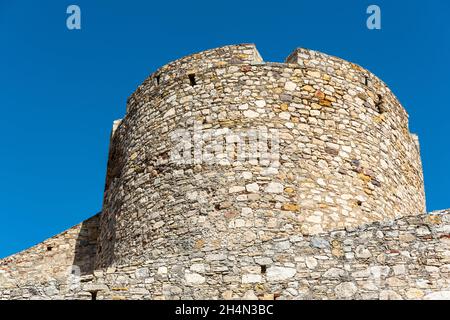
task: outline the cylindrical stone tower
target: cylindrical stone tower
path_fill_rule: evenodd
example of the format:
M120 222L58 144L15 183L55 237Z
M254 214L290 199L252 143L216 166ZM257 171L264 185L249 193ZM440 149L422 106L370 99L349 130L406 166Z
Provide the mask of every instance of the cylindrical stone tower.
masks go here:
M200 252L222 248L232 251L277 238L316 233L425 211L424 185L417 138L409 132L407 113L386 85L370 72L350 62L311 50L297 49L287 59L286 63L264 63L253 44L244 44L210 50L188 56L164 66L150 76L129 99L125 118L115 124L112 135L97 256L96 267L151 260L164 255L182 254L194 257Z

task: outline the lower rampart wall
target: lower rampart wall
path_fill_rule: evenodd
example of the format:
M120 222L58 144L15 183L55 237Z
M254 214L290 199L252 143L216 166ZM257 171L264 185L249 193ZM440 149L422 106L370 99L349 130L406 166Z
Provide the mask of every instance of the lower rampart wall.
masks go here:
M27 252L0 262L0 299L101 299L437 299L450 298L450 215L448 211L439 213L404 217L394 221L372 223L357 228L342 230L314 236L292 236L254 244L238 252L224 248L208 251L200 245L194 251L172 256L164 255L142 264L110 267L79 277L56 278L50 281L23 282L17 283L17 269L30 275L48 270L41 267L45 261L35 249L26 258ZM29 268L18 266L19 260L30 262ZM253 252L264 252L256 257ZM33 259L42 262L33 264ZM67 232L77 233L72 229Z
M70 273L82 275L93 273L98 234L99 220L100 213L71 228L28 249L0 260L0 291L11 288L35 286L37 290L41 289L39 283L65 282ZM48 295L52 296L56 291L52 290L43 292L35 291L43 296ZM32 296L34 291L30 290L30 296L26 294L20 298L27 298Z

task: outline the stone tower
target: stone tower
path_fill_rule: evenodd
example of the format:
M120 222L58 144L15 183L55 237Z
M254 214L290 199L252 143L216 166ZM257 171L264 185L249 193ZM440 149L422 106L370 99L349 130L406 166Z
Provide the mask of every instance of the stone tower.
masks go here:
M204 251L226 248L237 253L244 248L276 238L315 234L376 221L396 218L408 214L425 212L424 184L417 137L408 132L408 114L387 86L373 74L353 63L311 50L297 49L282 63L265 63L253 44L242 44L204 51L169 63L152 74L128 99L126 116L115 124L112 133L104 199L97 250L96 267L142 262L160 257L182 254L191 258ZM204 137L213 134L215 141L230 142L247 153L240 157L235 150L226 149L225 155L211 152L215 160L210 162L203 155L195 158L195 153L205 149ZM251 132L255 132L269 141L266 146L257 138L258 148L252 154ZM179 149L180 141L190 148L184 150L184 161L177 161L173 151Z
M365 69L344 60L306 49L297 49L282 63L265 63L253 44L244 44L204 51L172 62L153 73L128 100L126 116L113 124L102 212L65 231L26 250L0 260L0 299L354 299L450 299L450 209L425 215L425 197L418 138L409 132L407 113L384 83Z

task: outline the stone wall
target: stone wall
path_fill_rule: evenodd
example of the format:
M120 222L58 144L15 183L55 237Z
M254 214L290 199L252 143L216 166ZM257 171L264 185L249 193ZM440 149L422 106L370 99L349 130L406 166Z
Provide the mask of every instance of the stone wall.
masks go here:
M98 250L97 267L151 260L162 254L177 254L194 251L200 247L219 249L225 245L239 252L245 245L278 237L317 233L425 211L425 200L420 156L416 139L409 133L407 113L384 83L368 71L350 62L306 49L297 49L288 58L286 63L264 63L253 45L239 45L205 51L173 62L152 74L128 100L127 114L117 127L112 138ZM201 144L195 141L195 130L201 134L222 133L221 139L227 139L226 134L259 130L278 137L277 150L268 149L267 154L236 160L236 149L217 156L221 161L173 162L172 153L186 137L177 132L184 130L193 134L192 149ZM244 144L243 148L250 153L251 146ZM224 156L235 160L227 162Z
M29 286L34 286L39 287L40 283L50 284L55 281L60 282L66 281L68 274L77 273L81 275L93 273L98 234L99 220L99 213L83 222L39 244L21 252L6 258L0 260L0 290L7 288L11 289ZM32 294L25 295L21 298L29 298Z
M52 283L52 290L48 290L49 285L36 283L0 289L0 299L19 299L31 297L38 299L90 299L94 296L99 299L341 299L450 299L450 211L427 215L408 216L392 221L375 222L355 228L349 228L316 235L299 235L283 236L256 243L248 243L240 252L227 247L216 249L200 248L191 253L165 254L139 265L130 264L110 267L94 271L92 275L83 276L78 284L70 286L65 281Z

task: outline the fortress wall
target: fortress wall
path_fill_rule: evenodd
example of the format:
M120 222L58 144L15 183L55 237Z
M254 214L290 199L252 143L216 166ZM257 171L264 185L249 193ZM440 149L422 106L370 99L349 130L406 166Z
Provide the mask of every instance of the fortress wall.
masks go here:
M406 214L425 211L423 180L419 151L409 131L407 114L390 90L376 77L360 67L337 58L302 49L296 51L288 59L289 64L263 63L253 46L244 45L211 50L181 59L162 68L149 78L129 99L126 116L117 128L112 139L96 266L100 268L118 264L141 263L164 256L186 254L195 257L204 250L228 250L236 253L250 245L256 247L277 238L314 234L384 219L391 219ZM266 157L258 155L236 162L237 149L225 152L233 160L227 163L218 151L215 157L223 160L180 163L173 160L173 151L179 149L181 140L189 137L192 144L190 155L195 153L199 144L193 137L196 129L203 134L210 134L212 128L223 135L215 138L224 141L229 133L246 133L256 129L267 132L270 137L279 136L279 157ZM244 143L243 149L250 152L251 146ZM195 85L191 81L189 74L195 74ZM233 58L242 54L242 60ZM160 83L154 81L157 74Z
M93 273L98 231L99 215L96 215L83 222L39 244L21 252L0 260L0 288L8 288L13 291L20 287L30 285L39 288L40 284L50 284L53 282L59 282L64 283L71 272L83 274ZM51 284L48 288L49 292L55 292ZM34 294L31 293L21 298L27 298ZM40 294L48 294L48 292L39 291Z
M82 277L78 284L71 287L57 283L52 286L57 291L44 290L48 285L33 283L13 289L0 288L0 299L20 299L27 297L46 299L72 298L77 299L91 299L94 291L98 299L297 299L450 299L450 216L448 212L403 217L392 221L375 222L346 230L338 230L316 235L293 235L275 238L257 244L249 243L238 252L227 248L213 249L204 248L193 254L187 251L174 254L165 254L139 265L129 264L110 267L94 271L93 275Z

